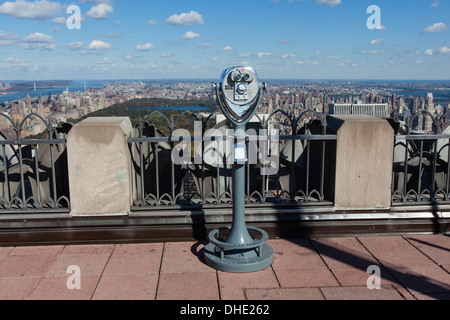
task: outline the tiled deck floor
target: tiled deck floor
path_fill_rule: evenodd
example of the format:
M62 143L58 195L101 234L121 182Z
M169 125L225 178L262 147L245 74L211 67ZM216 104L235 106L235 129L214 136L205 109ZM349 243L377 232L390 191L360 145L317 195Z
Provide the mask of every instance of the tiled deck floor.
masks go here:
M280 239L269 241L275 252L274 264L265 270L249 274L230 274L211 269L202 261L204 243L189 242L167 243L57 246L41 247L0 247L0 299L16 300L31 299L45 300L50 299L64 300L68 299L161 300L274 300L373 299L393 300L402 299L450 299L450 237L442 235L361 237L290 240ZM381 270L381 290L369 290L366 285L371 274L367 273L367 267L377 265ZM69 277L68 266L79 266L82 288L70 290L67 286Z

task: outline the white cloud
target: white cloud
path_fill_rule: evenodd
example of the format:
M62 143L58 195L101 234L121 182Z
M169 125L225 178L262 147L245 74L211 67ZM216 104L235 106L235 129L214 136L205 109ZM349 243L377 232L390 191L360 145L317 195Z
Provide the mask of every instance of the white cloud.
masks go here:
M15 41L15 40L19 38L19 36L13 33L11 33L0 30L0 46L5 46L12 45Z
M245 54L240 54L239 57L244 58L250 57L252 55L249 53L243 53Z
M443 46L445 47L441 47L438 52L441 54L443 54L450 53L450 47L449 47Z
M361 52L364 54L377 54L384 53L384 50L380 49L381 50L362 50Z
M105 35L97 35L97 37L103 37L115 39L120 39L125 35L122 33L109 33Z
M90 50L107 50L112 49L112 45L109 43L102 41L98 40L94 40L88 45L87 49Z
M193 31L188 31L181 37L184 39L193 39L200 38L201 36L200 34L192 32Z
M72 42L66 45L66 47L70 50L80 50L83 46L84 45L83 42Z
M54 41L54 40L51 36L40 33L35 33L27 36L23 39L23 42L34 43L53 43Z
M436 33L441 32L449 28L448 27L448 26L441 22L440 23L436 23L430 26L429 26L421 32L428 33Z
M283 59L292 58L296 57L296 54L285 54L281 56Z
M226 52L234 50L233 49L233 48L229 46L227 46L225 47L220 51Z
M7 1L0 5L0 14L4 14L10 16L18 18L27 19L32 19L45 20L50 18L62 12L64 7L58 2L53 2L45 0L41 0L30 2L23 0L17 0L13 2Z
M0 70L6 72L14 73L21 72L28 73L32 72L33 73L39 70L38 66L31 65L28 63L18 59L12 58L8 58L6 59L0 60L6 62L9 64L5 65L6 64L0 65Z
M425 50L424 54L427 55L433 55L434 50L432 49L428 49L426 50Z
M301 60L297 62L297 64L304 65L316 65L320 62L316 61L305 60Z
M101 3L91 8L86 14L86 16L91 18L98 19L107 19L109 15L113 13L114 11L113 7L110 5L105 3Z
M110 64L114 63L110 58L106 57L103 58L97 61L97 64Z
M435 0L431 5L432 8L437 8L440 4L440 0Z
M54 33L55 33L61 30L58 26L55 26L51 28L47 31Z
M316 4L322 4L330 6L334 6L339 4L343 1L341 0L317 0Z
M371 45L376 45L380 44L385 40L383 39L375 39L371 41L370 44Z
M20 45L23 49L28 50L38 49L45 50L53 50L57 47L54 44L54 40L51 36L40 33L34 33L25 37L22 41Z
M61 24L66 24L67 20L65 17L61 16L60 17L56 17L52 20L54 23Z
M146 23L153 26L159 25L157 24L160 23L156 20L150 20Z
M14 44L14 40L1 40L0 38L0 46L9 46Z
M165 58L170 57L174 56L173 55L173 53L168 52L166 53L161 53L161 57Z
M4 59L3 59L0 61L11 63L23 63L25 62L15 57L9 57Z
M207 48L212 47L212 44L208 43L204 43L200 45L199 44L199 48Z
M141 45L137 45L136 50L139 51L149 51L154 50L154 48L153 44L149 43L148 43Z
M272 54L268 52L260 52L262 53L258 53L257 56L259 59L270 57Z
M175 14L165 20L169 23L169 24L177 26L189 26L197 24L202 24L204 23L202 15L197 12L193 11L192 11L188 13Z
M127 61L141 63L146 63L150 61L149 59L142 56L134 56L129 54L125 54L127 55L123 56L123 59Z

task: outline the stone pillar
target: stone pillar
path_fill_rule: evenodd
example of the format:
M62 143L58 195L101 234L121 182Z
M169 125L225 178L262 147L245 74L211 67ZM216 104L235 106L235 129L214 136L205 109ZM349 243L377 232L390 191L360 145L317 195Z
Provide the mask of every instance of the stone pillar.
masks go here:
M391 196L394 143L394 132L388 121L364 115L343 115L341 116L329 116L327 120L331 131L337 134L334 200L336 209L376 209L389 208L391 204Z
M67 142L69 177L71 212L72 216L89 215L124 215L129 214L131 205L131 196L130 160L127 139L131 135L132 127L129 117L91 117L77 124L73 127L67 137Z

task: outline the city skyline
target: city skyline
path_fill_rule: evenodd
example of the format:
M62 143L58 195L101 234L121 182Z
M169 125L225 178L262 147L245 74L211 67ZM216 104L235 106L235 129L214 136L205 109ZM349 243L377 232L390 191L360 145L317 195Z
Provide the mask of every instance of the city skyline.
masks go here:
M223 69L232 65L252 65L261 78L278 79L448 80L450 72L450 48L448 22L449 2L436 0L405 1L325 0L255 0L222 2L201 0L183 1L139 1L128 2L120 0L37 1L16 0L0 2L0 80L38 80L71 79L75 80L110 79L216 79ZM380 28L370 29L367 24L372 15L367 9L373 4L380 8ZM66 9L73 4L81 10L80 29L69 29L74 12Z

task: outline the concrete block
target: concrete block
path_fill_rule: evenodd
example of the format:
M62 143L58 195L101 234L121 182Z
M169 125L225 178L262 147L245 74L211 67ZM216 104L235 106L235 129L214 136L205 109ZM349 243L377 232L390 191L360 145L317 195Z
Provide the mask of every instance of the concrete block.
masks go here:
M344 115L340 116L331 116L327 118L330 130L337 134L335 180L335 208L340 209L386 209L390 207L391 201L391 195L394 143L394 132L388 121L364 115Z
M127 139L131 135L132 127L129 117L102 117L96 118L92 117L85 120L75 125L67 136L67 142L69 177L71 209L72 216L89 215L119 215L129 214L131 206L131 194L130 161Z

